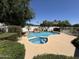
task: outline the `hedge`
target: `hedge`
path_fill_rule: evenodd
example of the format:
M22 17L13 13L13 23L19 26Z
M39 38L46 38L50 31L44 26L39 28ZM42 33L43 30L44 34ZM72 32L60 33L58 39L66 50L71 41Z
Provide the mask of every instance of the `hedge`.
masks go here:
M6 40L17 41L18 40L17 37L18 39L18 34L16 33L4 33L0 34L0 40Z
M24 59L25 51L24 46L21 44L16 42L5 40L1 41L0 39L0 59Z
M32 59L79 59L79 58L74 57L70 57L62 55L58 55L50 54L44 54L42 55L34 56L34 58Z

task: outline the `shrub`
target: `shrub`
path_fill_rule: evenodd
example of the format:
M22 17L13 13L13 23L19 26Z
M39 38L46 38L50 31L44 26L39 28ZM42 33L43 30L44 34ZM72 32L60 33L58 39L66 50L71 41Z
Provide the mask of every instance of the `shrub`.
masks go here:
M25 50L23 45L19 43L11 41L5 40L1 41L0 39L0 59L24 59Z
M72 43L76 48L79 48L79 37L75 38L77 39L72 40L71 44Z
M50 54L46 54L42 55L39 55L34 57L33 59L79 59L79 58L75 58L62 55L58 55Z
M16 33L2 33L4 34L0 34L0 40L6 40L17 41L18 40L17 37L18 39L18 34Z

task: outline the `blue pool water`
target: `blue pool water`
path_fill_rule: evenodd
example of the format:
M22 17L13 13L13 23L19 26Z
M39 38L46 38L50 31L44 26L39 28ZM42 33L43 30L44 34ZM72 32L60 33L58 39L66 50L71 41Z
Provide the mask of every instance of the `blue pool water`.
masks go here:
M47 43L48 39L46 38L40 37L36 37L38 38L34 38L29 40L31 43L38 44L42 44ZM47 41L44 41L45 40Z
M28 38L37 37L42 37L40 36L46 37L50 35L53 35L57 33L53 32L31 32L30 34L29 32Z
M50 35L54 35L58 33L52 32L30 32L28 36L29 41L35 44L43 44L47 42L47 37Z

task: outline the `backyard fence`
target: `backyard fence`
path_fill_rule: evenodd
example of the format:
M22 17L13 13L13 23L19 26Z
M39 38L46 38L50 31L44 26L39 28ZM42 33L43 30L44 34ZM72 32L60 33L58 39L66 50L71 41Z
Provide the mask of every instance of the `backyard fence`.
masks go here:
M22 31L20 26L16 26L11 25L7 26L0 26L0 32L5 33L5 32L16 33L19 35L21 35L21 33Z
M2 25L4 26L0 26L0 32L5 32L18 33L20 36L22 31L21 29L23 29L19 26L14 26L12 25L6 26ZM65 33L71 35L79 36L79 27L60 27L60 32ZM44 31L45 26L43 29Z
M60 31L64 33L72 35L79 36L79 27L60 27Z

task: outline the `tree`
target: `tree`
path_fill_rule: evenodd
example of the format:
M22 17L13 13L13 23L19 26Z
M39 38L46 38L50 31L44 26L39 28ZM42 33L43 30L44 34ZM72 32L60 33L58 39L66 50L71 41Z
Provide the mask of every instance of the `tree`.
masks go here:
M29 4L30 0L1 0L0 3L0 22L11 25L16 25L23 26L27 23L25 22L28 21L34 17L34 14L29 6Z
M45 20L39 25L42 26L48 26L46 27L52 26L56 26L57 25L57 21L49 21Z
M41 26L49 26L47 27L52 26L57 26L64 27L71 26L71 25L68 20L60 21L62 20L57 21L59 20L49 21L45 20L45 22L44 20L42 24L41 22Z
M73 27L79 27L79 24L74 24Z
M59 21L55 19L52 23L52 26L58 26Z
M48 22L49 21L45 20L39 25L42 26L48 26Z
M62 20L62 23L64 27L68 26L72 26L71 25L68 20L64 20L63 22Z
M58 26L63 27L71 26L71 25L68 20L63 20L65 21L59 21Z

